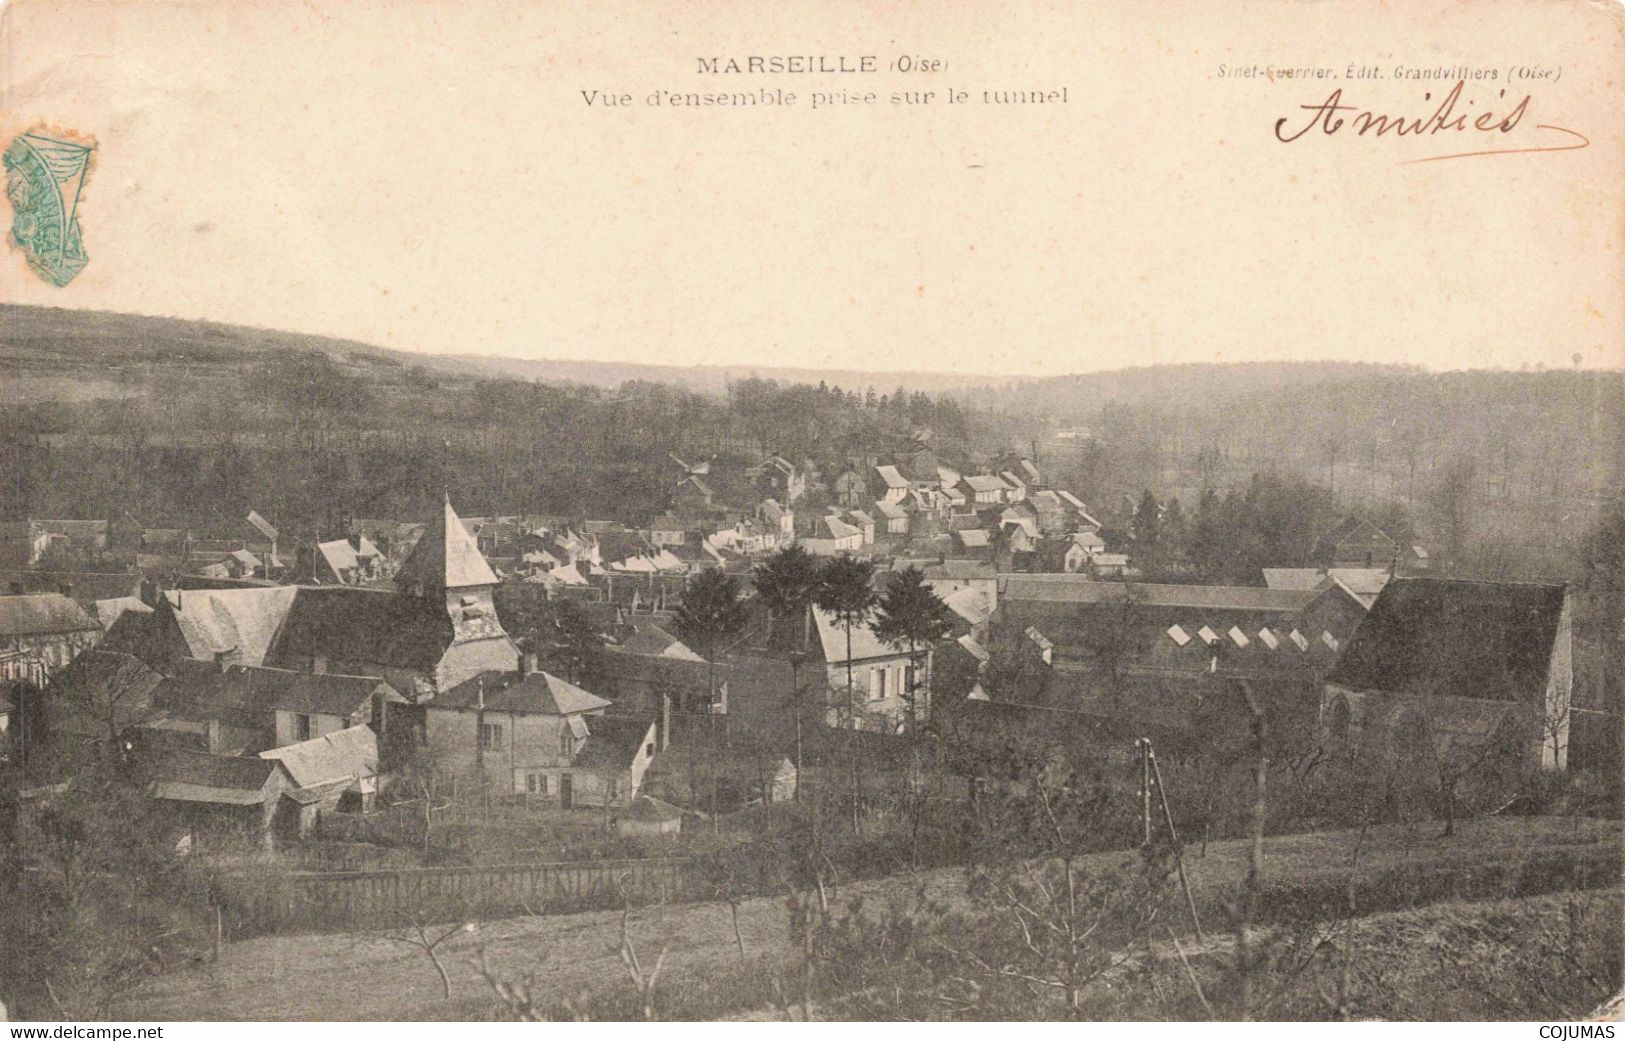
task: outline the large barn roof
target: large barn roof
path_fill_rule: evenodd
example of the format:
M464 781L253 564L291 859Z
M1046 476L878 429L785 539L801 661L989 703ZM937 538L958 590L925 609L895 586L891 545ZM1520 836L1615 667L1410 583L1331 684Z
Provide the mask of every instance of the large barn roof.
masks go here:
M1352 689L1497 700L1527 700L1541 696L1566 600L1565 585L1471 581L1434 578L1398 578L1388 583L1338 659L1327 681Z

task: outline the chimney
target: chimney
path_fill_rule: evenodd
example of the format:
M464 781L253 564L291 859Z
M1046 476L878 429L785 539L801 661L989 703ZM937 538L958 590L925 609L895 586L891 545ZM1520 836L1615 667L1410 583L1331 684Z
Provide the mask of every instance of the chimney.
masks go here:
M483 711L485 707L485 683L483 673L477 679L477 706L480 711Z
M670 740L671 716L671 700L669 692L663 690L661 700L661 716L659 728L659 749L663 751L669 748Z
M359 551L361 547L361 535L357 532L353 532L348 536L348 540L353 550Z
M521 676L527 676L540 671L538 656L535 651L527 651L520 654L519 670Z
M72 582L63 582L59 584L59 590L62 595L71 599L73 594L73 586Z
M140 584L139 595L140 600L148 607L156 607L159 594L156 580L149 578L143 578Z

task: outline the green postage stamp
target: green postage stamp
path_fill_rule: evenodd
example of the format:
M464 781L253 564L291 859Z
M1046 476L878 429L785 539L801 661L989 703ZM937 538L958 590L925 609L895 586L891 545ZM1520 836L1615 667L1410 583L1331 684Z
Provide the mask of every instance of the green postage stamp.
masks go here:
M24 253L30 266L44 279L59 287L67 285L89 262L76 212L96 143L66 133L33 129L15 136L3 154L7 194L14 212L10 238Z

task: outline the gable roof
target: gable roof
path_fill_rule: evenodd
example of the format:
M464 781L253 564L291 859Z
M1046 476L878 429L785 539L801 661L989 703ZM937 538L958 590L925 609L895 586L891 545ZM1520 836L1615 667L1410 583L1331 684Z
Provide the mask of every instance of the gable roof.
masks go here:
M1267 587L1274 589L1318 590L1337 584L1368 609L1393 575L1387 568L1264 568L1263 574Z
M813 606L811 610L815 621L819 642L825 661L829 663L847 662L847 634L844 625L823 609ZM852 627L851 638L851 661L884 657L896 657L905 653L880 640L873 631L871 623L859 622Z
M974 492L1000 492L1008 490L1009 486L998 476L990 474L978 474L967 476L963 479L965 484Z
M441 590L480 586L495 586L499 581L451 505L447 495L440 510L435 513L396 575L397 588L408 589L419 582L427 590Z
M275 646L273 660L294 656L368 662L419 670L431 669L440 661L454 637L452 622L441 603L389 591L348 586L317 586L287 590L296 593Z
M578 686L543 670L522 677L512 674L485 672L453 687L428 704L429 708L464 710L480 708L483 690L483 708L487 711L565 716L600 710L611 706L612 702L589 692Z
M967 586L952 593L943 600L944 605L956 615L971 625L978 626L988 622L992 615L992 607L984 593L976 588Z
M260 752L260 759L279 761L287 769L295 784L302 787L348 781L378 773L378 750L376 736L368 726L357 725L309 740Z
M281 630L298 593L294 586L263 586L236 589L200 589L167 591L163 595L159 614L171 617L188 649L189 657L210 661L219 653L236 652L242 664L260 664Z
M59 593L42 593L13 596L0 596L0 637L14 637L48 635L99 630L101 625L72 599Z
M601 768L624 769L629 767L645 744L653 742L654 718L599 716L587 720L588 734L572 764L584 768Z
M664 657L703 663L705 659L680 640L662 628L651 624L637 626L636 631L618 644L618 649L624 653L642 656Z
M884 484L889 488L910 488L910 482L902 476L897 466L893 465L879 465L874 468Z
M268 781L282 767L275 761L253 757L213 755L209 753L178 749L164 751L151 762L149 794L158 799L237 805L255 805L263 802L263 793Z
M1399 578L1389 582L1350 639L1327 680L1350 689L1498 700L1538 700L1542 694L1566 599L1566 586L1424 578Z

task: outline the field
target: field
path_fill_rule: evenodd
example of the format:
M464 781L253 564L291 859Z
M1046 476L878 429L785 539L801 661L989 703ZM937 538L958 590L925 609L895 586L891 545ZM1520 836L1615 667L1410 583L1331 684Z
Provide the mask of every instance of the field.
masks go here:
M393 939L404 931L270 937L228 945L220 963L201 962L163 974L132 994L118 1014L128 1019L175 1020L476 1019L498 1017L503 1011L474 965L482 949L493 973L506 979L528 979L539 1004L614 1002L631 989L619 953L621 914L599 912L555 917L523 917L478 923L438 949L451 977L452 998L442 1001L437 974L421 950ZM1589 866L1591 890L1576 896L1586 920L1619 923L1617 883L1621 836L1619 823L1575 818L1521 818L1462 821L1454 838L1440 838L1437 824L1383 826L1366 832L1331 832L1279 837L1266 840L1265 878L1293 880L1270 891L1277 898L1312 899L1317 892L1342 893L1354 849L1362 851L1355 873L1367 926L1383 937L1450 936L1490 915L1497 921L1542 920L1563 911L1565 896L1535 894L1569 888L1563 879L1544 886L1517 869L1543 857ZM741 962L726 904L683 905L638 909L628 930L646 964L668 947L660 991L666 1015L696 1017L759 1014L765 1003L761 967L788 956L787 917L781 898L747 900L739 909L739 926L748 956ZM1224 842L1187 853L1191 882L1211 934L1223 929L1219 903L1241 876L1248 855L1245 842ZM963 903L963 873L945 870L840 886L836 903L861 895L870 906L908 898L921 888L940 901ZM1374 979L1412 972L1420 979L1439 962L1400 943L1393 958L1374 958L1368 968ZM1430 988L1397 987L1382 984L1394 1014L1420 1018L1448 1014L1426 1004ZM1403 893L1390 882L1403 878L1445 879L1446 883ZM1471 1007L1490 1015L1512 1014L1476 992ZM1112 852L1088 858L1084 869L1108 867L1126 855ZM1494 935L1520 936L1522 927L1498 927ZM1431 910L1412 910L1407 904L1430 902Z

